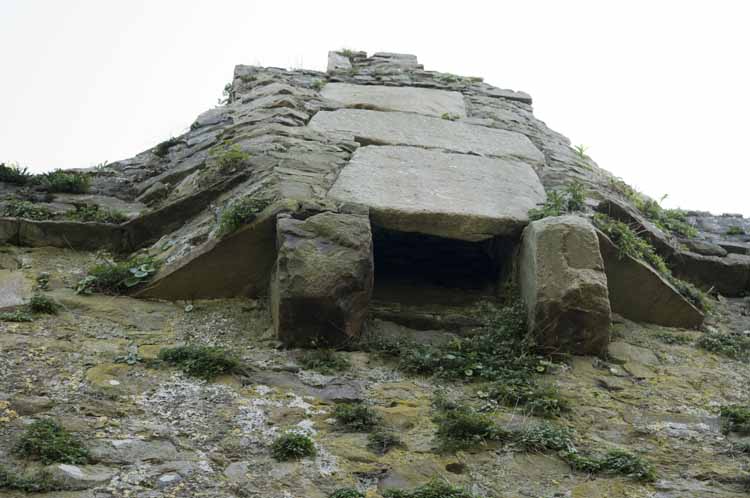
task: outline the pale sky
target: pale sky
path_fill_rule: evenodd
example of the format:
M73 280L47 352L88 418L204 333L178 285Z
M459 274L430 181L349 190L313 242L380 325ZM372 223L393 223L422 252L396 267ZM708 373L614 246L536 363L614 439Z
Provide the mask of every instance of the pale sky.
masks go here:
M199 113L215 105L236 64L325 69L327 50L343 48L416 54L427 69L481 77L494 86L526 91L533 96L536 115L577 144L586 144L597 163L656 199L668 193L665 206L750 214L750 161L747 155L750 107L750 3L740 0L684 1L467 1L337 1L49 0L0 0L0 161L18 162L37 172L55 168L84 167L131 156L187 129Z

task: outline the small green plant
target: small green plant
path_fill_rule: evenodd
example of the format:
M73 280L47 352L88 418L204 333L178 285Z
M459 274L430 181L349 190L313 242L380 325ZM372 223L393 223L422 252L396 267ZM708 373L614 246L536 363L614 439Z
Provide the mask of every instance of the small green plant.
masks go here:
M382 455L394 448L403 447L403 443L397 434L389 430L380 428L369 434L368 439L368 448L369 448L376 453Z
M58 303L41 293L38 293L31 296L28 304L28 308L32 313L47 314L56 314L61 307Z
M351 59L354 55L356 53L352 50L347 48L343 48L337 52L343 56Z
M746 233L744 229L742 227L738 226L732 226L727 230L726 235L730 236L739 235L745 235Z
M73 210L66 212L64 216L68 219L76 221L119 224L128 220L127 216L123 213L115 209L103 209L99 206L94 204L87 204L78 206Z
M552 385L541 385L535 381L533 377L510 379L497 383L490 389L489 397L509 407L518 407L530 415L539 416L548 418L557 417L562 413L570 410L569 404L561 397L558 389Z
M268 200L245 197L232 203L222 211L218 231L219 236L227 235L234 232L242 226L251 222L256 218L258 214L270 204Z
M353 404L344 403L336 405L333 414L339 426L345 429L356 432L366 432L371 430L379 424L380 418L376 412L369 406L361 403Z
M316 451L314 443L310 437L300 433L291 431L283 434L276 438L272 444L271 449L272 456L278 461L283 461L298 460L306 457L310 457L316 455Z
M26 185L32 181L33 176L26 167L22 167L17 164L10 164L0 163L0 182L18 185Z
M22 322L33 322L33 316L26 311L19 309L13 311L7 312L0 312L0 321L21 323Z
M580 181L574 181L564 187L561 192L554 190L548 192L546 202L539 208L534 208L529 211L529 218L532 220L539 220L547 217L560 216L569 213L581 211L585 208L586 188Z
M329 348L323 348L319 349L312 349L303 351L299 357L299 362L303 369L314 370L324 374L330 374L336 372L347 370L352 367L347 357Z
M97 292L108 294L121 294L148 281L157 270L157 263L150 256L138 256L125 261L117 262L107 260L89 269L88 275L78 282L76 289L77 294L91 294Z
M4 205L1 212L2 216L7 217L11 217L22 218L40 221L52 219L55 217L54 213L47 208L42 206L39 206L27 201L9 200Z
M74 171L65 171L57 169L53 171L39 175L39 184L42 189L52 193L69 193L80 194L85 193L89 190L91 183L90 175L86 173Z
M234 372L239 366L239 362L228 354L224 349L217 347L199 346L190 345L171 348L165 348L160 350L158 358L167 363L180 367L182 371L189 375L207 380L210 380L220 375Z
M153 150L154 155L161 158L165 157L169 152L170 149L180 143L180 140L172 136L171 138L156 145Z
M574 145L573 148L578 156L582 159L586 159L588 157L586 153L589 147L585 145L581 144L577 144L579 145Z
M220 172L228 172L240 168L250 157L249 153L242 151L236 144L228 149L223 151L215 156Z
M750 434L750 407L741 405L730 405L726 406L722 406L720 410L720 417L722 425L722 429L724 433L734 432L741 434Z
M434 480L429 483L410 491L390 489L386 490L383 494L384 498L481 498L463 489L438 480Z
M320 79L315 79L311 84L311 86L314 90L319 91L324 87L326 83L325 81Z
M606 454L601 462L601 471L607 473L624 475L633 479L646 482L652 482L656 480L656 474L655 470L651 464L638 456L622 450L611 450Z
M693 341L691 337L684 335L674 334L665 332L661 333L654 334L654 337L666 344L675 345L686 345L692 343Z
M456 114L448 113L446 112L441 115L441 118L445 120L454 121L460 119L460 116Z
M12 471L0 465L0 490L4 489L24 492L25 493L39 493L64 490L64 487L55 482L52 475L47 470L41 470L32 474L23 475Z
M74 437L57 422L50 419L42 419L31 424L22 436L14 448L14 452L23 458L40 461L46 465L54 463L81 464L88 462L89 458L88 450Z
M553 451L571 451L574 447L572 437L572 431L566 428L557 426L550 424L541 424L541 425L528 428L515 433L513 440L515 444L526 451L536 452Z
M491 418L487 415L462 406L452 409L438 412L434 419L437 426L436 436L442 450L447 451L452 451L470 448L494 440L505 438L505 432L500 430Z
M354 488L340 488L335 491L331 494L330 494L328 498L365 498L365 495Z
M37 289L43 291L48 290L49 286L50 274L46 272L41 272L36 276Z
M715 353L737 360L744 360L750 358L750 338L738 334L722 333L706 333L697 340L696 344L703 349Z

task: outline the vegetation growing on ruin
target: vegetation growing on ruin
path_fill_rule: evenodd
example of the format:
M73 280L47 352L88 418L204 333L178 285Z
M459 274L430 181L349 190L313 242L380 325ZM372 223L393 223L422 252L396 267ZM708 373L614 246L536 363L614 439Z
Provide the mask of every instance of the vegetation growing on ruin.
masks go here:
M581 211L585 208L586 188L580 181L573 181L567 185L560 191L552 190L547 193L547 199L543 205L539 208L534 208L529 211L529 218L532 220L537 220L549 217L559 216L570 213Z
M14 452L22 458L40 461L44 464L60 463L75 464L83 464L89 460L89 452L80 442L57 422L50 419L43 419L32 423L21 437L14 448Z
M508 407L517 408L530 415L548 418L557 417L570 410L569 404L560 394L559 389L555 386L515 378L493 384L488 393L488 397Z
M129 290L137 287L150 280L157 270L157 264L154 259L149 256L136 256L127 260L118 262L106 259L102 262L90 268L86 277L79 281L76 288L78 294L102 293L107 294L124 294Z
M29 172L27 167L22 167L17 164L12 164L0 163L0 182L18 185L25 185L31 181L34 176Z
M742 335L729 333L717 332L719 333L706 333L697 340L696 344L703 349L715 353L737 360L745 360L750 358L750 338Z
M211 380L220 375L231 373L235 371L239 366L239 361L230 355L223 348L195 345L188 345L161 349L158 356L159 359L169 364L179 367L182 371L191 376L201 378L207 380Z
M89 190L91 183L91 178L89 174L75 171L66 171L59 169L54 170L54 171L42 174L35 177L41 189L51 193L67 193L80 194L85 193Z
M156 156L161 158L166 156L171 148L180 143L180 139L173 137L171 138L158 144L158 145L154 147L153 152Z
M378 454L382 455L394 448L399 448L404 446L403 443L397 434L388 429L382 428L377 428L368 435L368 448Z
M29 299L28 308L32 313L47 314L56 314L61 306L57 302L41 293L36 293Z
M244 197L227 206L221 214L218 231L218 235L221 236L232 233L241 227L255 220L258 214L270 204L269 200Z
M297 460L316 455L316 451L314 443L310 437L301 433L289 431L277 437L272 444L271 449L271 453L274 459L278 461L286 461Z
M33 316L28 312L23 309L17 309L17 310L6 312L0 312L0 321L21 323L22 322L33 322Z
M738 405L730 405L726 406L722 406L720 410L720 416L722 424L722 429L724 433L733 432L746 435L750 433L750 406Z
M429 483L409 491L390 489L386 490L383 494L384 498L481 498L459 487L453 486L445 482L438 480L434 480Z
M0 466L0 489L4 489L29 493L38 493L62 490L63 487L54 482L51 474L47 471L43 469L34 473L24 474L13 471L6 467Z
M55 216L47 207L39 206L27 201L15 200L7 200L2 209L2 216L7 217L13 217L29 219L38 221L51 219Z
M361 403L343 403L336 405L333 415L340 428L355 432L366 432L371 430L379 424L381 419L375 411L368 405Z
M215 155L216 162L220 171L224 173L239 169L250 157L248 153L240 149L240 147L235 145Z
M302 368L319 372L325 374L330 374L350 369L351 365L346 356L329 348L322 348L320 349L312 349L304 350L299 356L298 360Z
M732 236L735 235L745 235L746 233L744 229L742 227L738 226L732 226L727 230L726 235Z
M69 211L64 214L65 218L75 221L107 223L119 224L128 220L127 216L123 213L115 209L102 208L95 204L78 205L74 210Z

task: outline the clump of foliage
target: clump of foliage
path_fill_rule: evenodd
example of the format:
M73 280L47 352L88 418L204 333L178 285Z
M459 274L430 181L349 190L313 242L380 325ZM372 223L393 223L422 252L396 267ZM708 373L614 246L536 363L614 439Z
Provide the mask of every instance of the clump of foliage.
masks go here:
M647 218L661 229L666 232L688 237L694 237L698 235L697 229L688 223L685 211L678 209L665 209L660 206L659 202L649 199L632 187L627 184L621 179L613 178L609 180L611 188L625 197Z
M336 372L347 370L352 366L347 357L340 354L329 348L323 348L319 349L312 349L302 352L298 360L303 369L314 370L324 374L330 374Z
M593 474L601 473L608 474L617 474L626 476L639 481L652 482L656 480L656 471L651 463L638 456L622 450L611 450L601 457L593 456L583 456L574 451L570 451L563 453L563 457L573 469Z
M340 488L335 491L331 494L330 494L328 498L365 498L365 495L354 488Z
M611 218L604 214L598 213L593 216L593 223L609 237L618 248L621 259L626 255L645 262L651 266L675 287L680 294L701 310L707 311L711 309L711 305L707 296L699 289L690 283L677 278L672 274L664 259L659 255L651 244L636 233L629 225Z
M42 189L52 193L69 193L80 194L85 193L89 190L91 183L90 175L86 173L74 171L66 171L59 169L38 176L38 180L39 184Z
M353 404L343 403L336 406L334 410L334 416L338 424L345 429L357 432L367 432L377 426L380 422L380 418L376 412L368 405L360 403Z
M33 316L25 310L18 309L13 311L7 312L0 312L0 321L13 322L21 323L22 322L33 322Z
M315 79L311 84L311 86L314 90L319 91L324 87L326 83L325 81L320 79Z
M57 313L61 306L55 301L41 293L38 293L31 296L28 304L28 308L32 313L49 314L57 314Z
M403 444L399 436L390 430L379 428L369 434L368 439L368 448L369 448L376 453L383 455L393 448L403 447Z
M446 112L441 115L441 118L445 120L454 121L460 119L460 116L456 114Z
M519 407L528 414L548 418L556 417L570 410L568 402L560 396L559 389L552 385L543 385L536 382L532 376L524 379L520 378L510 379L508 381L495 383L490 390L489 397L506 406L513 407Z
M435 75L435 79L443 83L449 84L454 83L458 83L462 82L463 78L461 76L450 73L440 73Z
M529 218L532 220L539 220L547 217L560 216L566 214L583 210L585 204L586 192L584 185L578 181L573 181L564 188L562 192L551 190L547 195L547 199L542 207L529 210Z
M750 338L738 334L722 333L712 333L701 336L696 343L700 347L708 351L722 355L737 360L742 360L750 358Z
M182 371L189 375L207 380L210 380L220 375L230 373L234 371L238 368L239 364L238 360L232 357L223 348L205 346L189 345L170 348L165 348L160 350L158 358L167 363L180 367Z
M384 498L480 498L463 489L438 480L434 480L429 483L409 491L390 489L386 490L383 494Z
M464 406L457 406L451 409L438 411L434 419L437 426L436 436L442 450L451 451L465 449L484 444L489 441L507 439L507 433L497 427L494 421L487 415L476 411Z
M588 157L586 153L589 147L585 145L581 144L577 144L579 145L574 145L573 148L578 156L580 157L578 158L584 159Z
M237 169L242 166L244 162L248 160L251 156L246 152L242 151L239 147L235 145L224 151L216 156L216 160L220 171L225 172Z
M315 456L316 452L314 444L311 438L303 434L296 432L286 432L275 439L271 447L272 457L279 461L283 461L298 460L305 457Z
M150 256L139 256L119 262L107 260L90 268L87 276L77 283L76 293L81 294L91 294L97 292L108 294L121 294L148 281L157 270L157 263Z
M742 227L738 226L732 226L727 230L726 235L732 236L735 235L745 235L746 233L744 229Z
M232 203L222 212L219 224L218 234L221 236L232 233L241 227L253 221L261 211L267 207L270 203L268 200L245 197Z
M31 182L33 175L29 173L28 168L19 166L18 164L11 164L7 165L4 163L0 163L0 182L18 185L25 185Z
M154 147L153 152L155 155L161 158L165 157L168 153L170 148L180 143L180 140L172 136L171 138L158 144L158 145Z
M65 488L55 483L52 476L47 470L42 470L30 475L21 475L10 470L0 465L0 489L5 489L19 491L26 493L37 493L63 490Z
M54 218L54 213L47 208L42 206L39 206L27 201L9 200L4 205L1 212L2 216L9 217L23 218L40 221Z
M65 213L65 217L74 221L108 223L119 224L128 220L127 216L123 213L115 209L103 209L99 206L95 204L77 205L75 209Z
M691 337L684 335L675 334L669 333L664 332L655 334L654 337L658 339L662 342L666 344L675 345L686 345L692 343L693 341Z
M724 433L733 432L743 434L750 434L750 407L741 405L730 405L726 406L722 406L720 410L720 417L722 425L722 429Z
M14 452L20 456L32 460L38 460L46 465L54 463L81 464L86 463L89 459L89 452L83 445L57 422L50 419L42 419L31 424L22 436L14 448Z
M517 446L527 451L533 452L554 451L571 451L574 447L572 437L572 430L562 427L546 423L518 431L514 434L513 441Z

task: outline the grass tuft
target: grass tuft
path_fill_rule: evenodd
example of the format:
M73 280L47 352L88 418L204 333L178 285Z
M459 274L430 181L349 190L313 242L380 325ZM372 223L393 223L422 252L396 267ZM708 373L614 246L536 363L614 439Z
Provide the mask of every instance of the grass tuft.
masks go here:
M180 367L182 371L189 375L207 380L210 380L220 375L224 374L231 373L237 369L239 365L239 361L228 355L226 351L219 347L197 346L182 346L171 348L165 348L159 351L158 358L167 363Z
M434 480L429 483L410 491L390 489L386 490L383 494L384 498L479 498L479 497L463 489L438 480Z
M54 463L81 464L88 462L89 458L88 450L56 421L49 419L42 419L31 424L22 436L14 448L14 452L23 458L40 461L46 465Z
M47 314L56 314L61 307L57 302L41 293L37 293L32 296L28 304L28 308L32 313Z
M286 432L280 436L272 443L271 450L272 457L279 461L286 461L297 460L316 455L316 450L313 442L311 438L303 434L296 432Z
M338 489L328 496L328 498L365 498L365 495L354 488L342 488Z
M312 349L303 351L300 355L298 360L302 368L319 372L325 374L329 374L350 369L351 365L347 357L328 348Z
M75 171L65 171L58 169L38 176L38 181L41 188L46 191L53 193L69 193L80 194L88 192L91 184L91 178L89 174Z
M394 448L404 447L403 443L397 434L389 430L380 428L369 434L368 439L368 448L378 454L383 455Z
M139 286L150 280L157 270L157 263L149 256L137 256L127 260L118 262L107 260L90 268L86 277L79 281L76 288L77 294L91 294L97 292L107 294L123 294L134 288Z
M726 406L722 406L720 410L720 417L722 426L722 430L725 434L731 432L742 434L750 434L750 407L741 405L730 405Z
M358 403L354 404L343 403L335 406L334 415L339 426L348 430L356 432L366 432L371 430L380 423L380 417L372 408L367 405Z
M268 200L245 197L230 204L224 210L221 215L218 232L219 236L227 235L234 232L241 227L255 220L258 214L270 204Z
M26 185L32 181L33 175L29 172L27 167L22 167L17 164L10 164L0 163L0 182L18 185Z
M55 214L46 207L36 205L27 201L11 200L6 202L1 211L2 216L9 217L24 218L39 221L53 219Z

